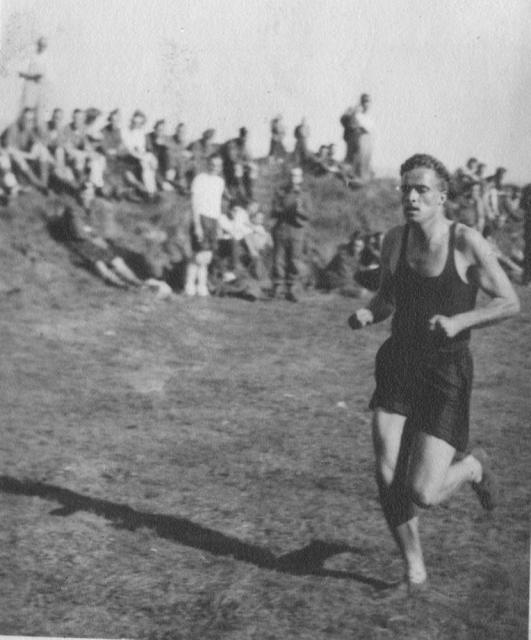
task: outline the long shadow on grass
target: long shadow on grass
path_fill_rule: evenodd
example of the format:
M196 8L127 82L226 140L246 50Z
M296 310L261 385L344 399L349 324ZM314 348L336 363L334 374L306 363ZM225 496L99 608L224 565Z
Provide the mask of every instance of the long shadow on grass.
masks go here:
M390 588L396 585L378 579L353 572L326 569L322 566L326 560L335 555L348 552L361 554L364 550L344 544L314 541L300 550L277 556L267 549L240 540L183 518L161 514L154 514L137 511L127 505L119 504L106 500L93 498L50 484L28 480L21 481L9 476L0 476L0 491L7 493L38 497L59 502L63 506L50 512L54 516L69 516L78 511L90 512L109 520L117 527L133 531L141 527L149 528L161 537L220 556L231 556L238 560L249 563L261 568L297 575L310 575L354 580L369 585L378 590Z

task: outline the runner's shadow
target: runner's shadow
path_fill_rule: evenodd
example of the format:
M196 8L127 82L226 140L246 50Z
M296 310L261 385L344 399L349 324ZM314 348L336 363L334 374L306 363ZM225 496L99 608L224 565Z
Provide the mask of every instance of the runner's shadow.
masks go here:
M299 576L310 575L354 580L369 585L378 591L394 587L396 583L390 583L354 572L325 569L324 564L328 558L343 553L363 554L364 550L344 544L314 541L300 550L277 556L267 549L238 539L183 518L161 514L154 514L135 510L129 506L101 499L93 498L50 484L28 480L21 480L8 476L0 476L0 492L38 497L59 502L61 507L50 511L51 515L67 517L79 511L91 512L112 522L115 527L133 531L141 527L149 528L162 538L168 539L190 547L221 556L231 556L237 560L249 563L261 568Z

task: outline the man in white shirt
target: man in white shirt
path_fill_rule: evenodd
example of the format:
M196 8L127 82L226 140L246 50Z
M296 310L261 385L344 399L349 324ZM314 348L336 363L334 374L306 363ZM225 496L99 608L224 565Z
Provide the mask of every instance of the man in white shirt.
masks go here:
M44 122L46 108L50 85L49 58L47 51L47 39L41 36L37 41L36 46L36 52L28 62L25 71L19 72L19 77L23 78L24 82L23 87L21 108L23 109L27 107L35 110L38 123Z
M372 157L373 140L375 125L373 118L369 112L371 101L370 95L363 93L360 98L360 102L357 106L349 108L341 118L341 122L344 128L344 138L347 145L347 150L345 162L352 164L354 176L362 183L370 179L372 175L371 161Z
M157 160L153 153L147 151L146 144L146 129L145 131L146 118L145 114L140 110L136 110L133 114L129 127L122 131L122 140L132 162L134 167L134 172L127 171L126 176L130 182L134 184L139 190L149 197L153 197L157 190L156 179L156 172L158 165ZM135 173L139 173L141 182L139 182Z
M220 156L214 155L209 158L206 172L199 173L194 179L191 186L192 223L191 240L193 255L187 266L185 294L191 296L198 295L204 297L208 297L208 267L212 259L217 242L218 227L221 216L221 210L222 200L225 188L225 182L220 175L222 170L222 160Z

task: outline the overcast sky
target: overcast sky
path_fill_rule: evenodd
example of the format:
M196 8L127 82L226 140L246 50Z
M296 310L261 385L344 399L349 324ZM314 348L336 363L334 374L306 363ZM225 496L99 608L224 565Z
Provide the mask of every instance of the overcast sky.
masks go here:
M374 163L381 173L395 173L402 159L419 150L439 156L452 170L473 154L487 162L490 170L501 163L509 169L508 179L531 182L531 2L526 0L1 0L0 119L4 123L16 110L22 86L16 74L34 46L33 41L40 33L48 36L55 75L55 101L66 108L94 106L107 110L120 105L126 114L138 106L146 111L151 121L165 115L172 129L179 120L186 121L191 137L212 125L220 141L234 135L241 124L251 129L253 151L260 155L267 151L269 122L276 113L283 113L289 132L288 146L292 147L292 130L303 115L311 126L311 146L317 148L321 143L336 142L343 155L339 117L346 107L356 102L361 92L371 93L378 129Z

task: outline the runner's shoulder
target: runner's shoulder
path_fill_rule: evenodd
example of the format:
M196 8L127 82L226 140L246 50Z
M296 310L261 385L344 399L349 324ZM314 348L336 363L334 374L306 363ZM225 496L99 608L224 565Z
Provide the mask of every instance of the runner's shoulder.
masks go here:
M456 223L455 237L456 241L456 249L466 255L475 255L486 251L490 252L492 249L481 233L477 230L461 223Z

